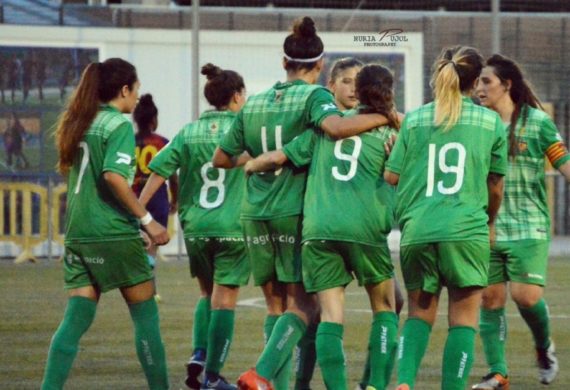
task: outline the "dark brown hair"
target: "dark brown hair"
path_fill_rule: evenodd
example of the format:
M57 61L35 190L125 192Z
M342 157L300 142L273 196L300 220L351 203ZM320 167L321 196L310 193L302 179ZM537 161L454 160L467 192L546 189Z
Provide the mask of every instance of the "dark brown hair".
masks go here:
M519 151L518 142L516 136L516 127L519 116L522 116L522 126L524 127L528 118L528 106L535 108L543 109L540 101L525 78L519 66L512 60L499 54L495 54L487 59L486 65L493 68L493 72L505 87L510 79L511 83L509 93L510 97L513 102L515 107L511 115L511 122L509 126L509 156L513 157L517 155Z
M99 109L100 103L106 103L115 98L126 84L130 90L138 79L135 67L131 64L119 58L111 58L102 63L90 63L84 70L79 83L71 96L66 109L59 117L55 134L57 147L59 152L58 169L63 175L68 173L78 150L78 145L93 121Z
M317 57L322 54L324 50L324 46L322 41L318 35L313 19L305 16L296 20L293 25L291 34L286 37L283 46L285 54L294 59L309 59ZM317 61L311 62L300 62L286 59L285 68L288 72L295 72L302 69L312 70L316 65Z
M369 64L362 68L356 77L356 93L360 103L367 106L359 111L361 113L378 113L384 115L388 120L388 126L396 129L400 128L394 103L393 80L393 75L388 69L380 65L374 64Z
M230 70L224 70L210 63L208 63L201 68L201 73L207 77L207 82L204 88L204 94L209 103L218 110L226 108L229 104L234 94L242 92L245 88L244 80L237 72Z
M133 118L137 126L138 134L144 137L150 135L153 129L151 128L154 120L156 120L158 114L158 110L154 102L151 94L143 94L139 99L139 101L133 112Z

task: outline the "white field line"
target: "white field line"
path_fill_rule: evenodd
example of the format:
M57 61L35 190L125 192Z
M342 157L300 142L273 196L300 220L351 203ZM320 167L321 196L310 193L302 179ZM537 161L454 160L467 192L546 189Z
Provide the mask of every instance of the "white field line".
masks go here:
M253 308L262 309L266 309L265 300L263 297L257 297L237 301L238 306ZM345 312L360 313L371 313L370 309L345 308ZM550 317L552 319L570 319L570 315L564 314L551 314ZM516 318L520 317L520 314L516 313L510 313L506 314L507 317ZM447 312L438 312L438 316L447 316ZM347 295L361 295L358 293L347 293Z

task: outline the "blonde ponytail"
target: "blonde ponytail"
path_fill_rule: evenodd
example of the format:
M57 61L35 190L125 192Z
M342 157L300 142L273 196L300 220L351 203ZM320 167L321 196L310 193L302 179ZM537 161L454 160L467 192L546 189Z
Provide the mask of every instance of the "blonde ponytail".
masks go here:
M434 93L435 115L434 122L434 126L444 126L442 131L449 131L459 120L461 115L462 103L462 94L471 90L483 67L483 58L475 48L457 46L444 49L435 63L431 81L431 85Z
M443 131L447 131L456 124L461 114L462 96L460 88L460 79L455 69L456 65L451 60L446 60L440 67L440 71L435 74L434 86L435 102L435 113L434 124L437 126L444 126Z

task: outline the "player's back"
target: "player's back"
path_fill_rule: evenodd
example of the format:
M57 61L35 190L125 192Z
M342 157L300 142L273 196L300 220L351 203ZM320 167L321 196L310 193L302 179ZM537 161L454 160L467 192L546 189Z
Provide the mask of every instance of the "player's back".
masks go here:
M245 177L242 169L233 169L229 170L214 168L211 159L214 152L220 140L229 130L235 118L235 113L228 111L206 111L201 115L199 120L186 125L176 137L176 143L180 143L182 152L180 157L179 188L180 218L183 224L185 235L198 236L226 236L234 234L241 234L241 228L239 224L239 211L242 203Z
M130 182L133 180L135 168L134 154L135 142L131 123L116 109L110 106L103 106L95 118L79 145L79 150L75 158L69 174L68 183L66 221L66 241L86 242L90 241L118 239L127 236L138 235L138 221L122 206L103 179L102 175L106 170L120 174Z
M469 98L463 98L460 119L451 129L445 131L443 126L435 127L434 122L435 105L430 103L407 115L404 124L399 142L404 142L406 151L401 170L398 188L398 202L397 213L402 230L402 245L424 242L451 241L469 239L487 240L488 231L486 227L487 219L486 211L488 196L486 180L489 173L496 169L495 164L504 164L504 129L499 117L496 113L482 107L474 105Z
M393 217L392 199L388 194L391 190L382 178L386 156L384 149L385 142L394 130L385 126L349 138L334 140L321 132L315 136L315 144L310 169L305 200L303 240L322 239L355 242L371 245L378 245L382 243L392 227Z

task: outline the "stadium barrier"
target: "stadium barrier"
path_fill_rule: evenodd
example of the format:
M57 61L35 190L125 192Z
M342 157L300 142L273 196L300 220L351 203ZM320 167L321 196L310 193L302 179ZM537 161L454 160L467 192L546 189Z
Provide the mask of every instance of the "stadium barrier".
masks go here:
M65 214L67 185L63 183L53 186L49 183L47 187L38 184L22 182L12 183L0 182L0 242L9 242L13 243L21 248L13 263L38 262L33 253L33 249L37 244L47 242L49 246L53 242L63 246L64 244L65 222L64 218ZM178 221L175 214L169 215L168 234L172 237L176 237ZM158 259L166 261L166 257L159 254ZM51 251L48 251L48 257L51 257Z
M22 250L19 255L15 258L14 263L22 263L28 261L36 262L37 260L32 251L34 246L48 239L48 189L40 185L27 183L3 183L0 187L0 241L8 241L20 246ZM34 210L39 206L39 210Z

